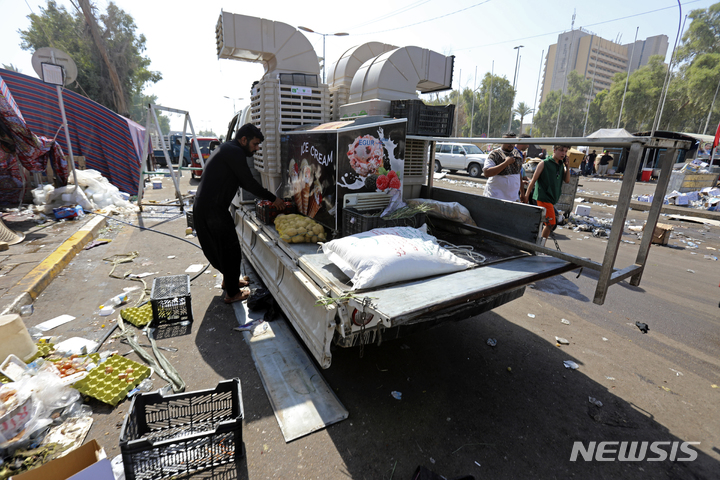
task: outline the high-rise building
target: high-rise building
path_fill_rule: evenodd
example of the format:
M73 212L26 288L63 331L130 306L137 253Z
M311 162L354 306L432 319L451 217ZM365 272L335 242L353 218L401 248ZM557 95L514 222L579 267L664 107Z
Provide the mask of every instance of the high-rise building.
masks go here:
M619 72L627 72L630 63L630 74L647 63L651 55L666 55L668 47L668 37L663 34L623 45L604 39L581 28L559 34L557 43L550 46L545 61L541 100L542 104L550 91L563 89L566 74L574 70L587 79L594 79L592 98L602 90L610 88L613 76Z

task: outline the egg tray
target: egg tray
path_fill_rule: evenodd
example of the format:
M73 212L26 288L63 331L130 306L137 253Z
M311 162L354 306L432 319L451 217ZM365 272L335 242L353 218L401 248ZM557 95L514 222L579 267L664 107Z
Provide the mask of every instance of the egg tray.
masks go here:
M141 381L150 376L151 368L118 355L114 355L90 371L86 377L72 385L82 394L94 398L104 403L115 406L127 396L128 392L138 386ZM129 383L124 379L118 378L118 374L125 373L128 368L132 368L134 380ZM105 373L108 367L113 367L112 373Z
M120 313L123 320L132 324L139 328L143 327L148 324L153 320L152 303L147 303L140 307L130 307L122 309Z

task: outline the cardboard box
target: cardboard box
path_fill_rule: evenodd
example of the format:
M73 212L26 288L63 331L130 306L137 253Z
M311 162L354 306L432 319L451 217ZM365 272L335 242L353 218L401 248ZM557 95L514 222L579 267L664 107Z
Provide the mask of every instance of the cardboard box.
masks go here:
M37 468L12 477L11 480L114 480L111 463L104 451L94 439L82 446L62 457L51 461Z
M584 153L571 147L567 153L568 163L570 168L579 168L583 159L584 159L585 155Z
M591 209L591 207L587 205L577 205L575 209L575 215L582 216L586 216L590 215Z
M668 224L664 224L658 223L655 228L652 238L651 243L656 244L663 245L667 245L669 240L671 231L673 230L673 226Z

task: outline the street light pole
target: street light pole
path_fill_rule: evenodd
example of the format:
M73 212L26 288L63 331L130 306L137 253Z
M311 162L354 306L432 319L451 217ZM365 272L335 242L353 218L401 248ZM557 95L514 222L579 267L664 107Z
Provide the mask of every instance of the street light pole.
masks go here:
M513 94L514 92L513 100L513 104L511 104L510 112L510 116L507 131L510 133L513 116L513 106L515 98L514 98L516 91L516 82L518 71L518 67L520 47L521 48L525 47L522 45L520 45L513 48L517 50L516 61L513 84Z
M304 31L317 34L323 36L323 54L322 61L323 59L322 81L323 85L326 81L325 70L326 65L325 42L325 37L330 35L335 36L346 36L350 34L343 32L334 33L330 34L324 34L313 30L307 27L299 26L297 28Z

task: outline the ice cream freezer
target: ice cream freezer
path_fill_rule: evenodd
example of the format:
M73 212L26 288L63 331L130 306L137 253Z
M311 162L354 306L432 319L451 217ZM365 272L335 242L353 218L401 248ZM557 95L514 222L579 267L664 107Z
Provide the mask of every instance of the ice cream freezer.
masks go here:
M284 133L281 137L281 195L294 201L299 213L312 218L317 222L334 231L340 230L343 199L349 193L383 192L391 196L403 190L406 131L406 119L360 124L353 122L336 122L301 131Z

